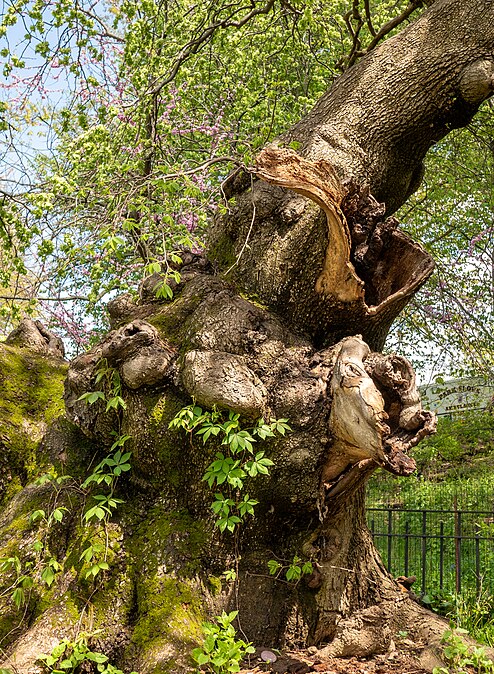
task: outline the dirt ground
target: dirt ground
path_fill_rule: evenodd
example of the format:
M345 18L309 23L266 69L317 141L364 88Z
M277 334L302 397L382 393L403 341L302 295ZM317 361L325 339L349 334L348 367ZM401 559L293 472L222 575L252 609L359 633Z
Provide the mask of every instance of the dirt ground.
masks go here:
M418 656L423 647L403 638L395 649L383 655L377 655L367 658L322 658L318 656L316 647L305 650L282 653L268 649L257 649L250 661L250 668L243 668L239 674L303 674L314 672L321 674L430 674L430 670L423 669L418 663ZM276 662L264 662L261 656L267 657L270 652L276 657Z

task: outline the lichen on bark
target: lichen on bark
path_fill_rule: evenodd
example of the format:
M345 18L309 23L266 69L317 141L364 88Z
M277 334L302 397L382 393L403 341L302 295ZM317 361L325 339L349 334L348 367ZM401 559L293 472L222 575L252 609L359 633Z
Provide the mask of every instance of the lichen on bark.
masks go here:
M2 411L0 418L0 505L4 503L38 474L44 458L35 451L49 424L63 412L63 382L66 374L67 366L64 361L56 357L47 358L38 352L29 349L3 344L0 348L0 407Z

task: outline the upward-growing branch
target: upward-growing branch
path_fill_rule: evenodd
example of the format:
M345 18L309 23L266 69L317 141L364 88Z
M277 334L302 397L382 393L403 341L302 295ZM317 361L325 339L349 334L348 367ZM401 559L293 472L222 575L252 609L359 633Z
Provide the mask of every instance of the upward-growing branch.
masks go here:
M360 62L346 72L315 106L312 111L275 143L278 148L296 143L298 159L277 149L279 165L276 169L272 147L260 157L258 176L265 180L242 180L241 174L232 178L228 193L237 199L226 216L218 219L210 237L209 253L246 292L256 294L265 304L283 314L319 344L333 343L350 334L361 334L373 349L380 349L392 321L433 271L433 262L423 248L399 230L397 221L385 216L402 205L420 183L423 173L423 159L430 146L454 128L467 124L481 104L494 91L494 4L488 0L474 0L467 4L452 0L436 0L416 22L365 56ZM320 181L332 180L336 174L348 190L344 201L322 198ZM320 175L321 162L328 162L333 168ZM348 231L338 212L339 207L348 222ZM263 165L263 158L269 157L269 170ZM313 202L323 206L324 218ZM238 256L248 246L250 255ZM287 177L289 156L292 173ZM307 176L300 177L302 165Z
M343 74L331 89L317 102L312 111L290 130L283 139L288 142L299 141L301 155L312 160L328 158L344 177L354 176L368 183L375 198L386 203L388 213L394 211L417 189L423 174L422 161L429 148L453 129L467 125L481 103L493 93L493 80L485 62L493 63L494 27L494 4L488 0L475 0L465 3L454 0L436 0L417 21L367 54L360 62ZM466 73L469 80L468 91L465 87Z

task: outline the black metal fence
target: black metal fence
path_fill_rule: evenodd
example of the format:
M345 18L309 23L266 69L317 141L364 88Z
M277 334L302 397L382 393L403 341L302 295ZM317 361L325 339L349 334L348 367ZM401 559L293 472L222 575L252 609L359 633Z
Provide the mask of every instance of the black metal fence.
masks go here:
M402 507L367 507L368 524L385 565L394 576L416 576L417 580L413 587L415 592L422 595L435 591L460 593L466 590L487 591L494 595L494 511L460 510L456 507L450 510L410 509Z

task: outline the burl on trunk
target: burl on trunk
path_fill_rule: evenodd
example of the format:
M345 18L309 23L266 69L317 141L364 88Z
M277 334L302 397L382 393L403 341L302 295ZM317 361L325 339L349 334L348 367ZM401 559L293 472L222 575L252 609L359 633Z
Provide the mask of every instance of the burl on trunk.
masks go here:
M140 307L119 299L109 307L115 320L134 318L113 332L98 346L72 363L67 381L66 405L69 416L85 434L104 443L110 434L109 417L80 399L94 384L96 370L103 357L108 367L116 368L126 389L127 408L120 420L122 431L132 436L135 478L157 487L196 520L210 521L209 505L212 499L201 477L217 448L212 438L203 446L193 435L185 446L182 438L171 435L180 447L180 476L171 483L166 479L172 468L170 455L153 450L152 423L140 390L152 387L167 398L161 434L177 409L192 400L203 408L233 411L251 422L259 418L287 418L292 430L285 436L266 442L264 451L273 463L269 478L249 481L248 495L258 502L254 515L234 535L209 528L207 547L201 551L201 572L220 574L233 565L238 575L233 588L225 587L212 603L239 609L240 625L250 641L275 645L330 644L331 653L341 655L365 654L388 648L394 631L404 622L404 602L412 603L382 566L365 525L363 487L378 466L398 475L409 475L416 465L406 452L435 429L435 416L422 409L411 365L404 357L374 353L367 342L380 347L388 325L434 267L425 251L397 229L397 221L355 180L343 185L330 163L306 160L290 150L271 147L259 154L255 182L284 187L290 200L295 192L305 196L306 219L324 227L326 246L319 260L305 269L299 284L306 294L292 295L289 320L248 294L239 294L240 281L230 282L228 272L221 278L202 256L186 255L181 269L182 282L173 301L157 303L147 293L157 278L143 285ZM296 555L313 563L313 573L295 585L268 575L270 559L289 561ZM231 271L243 263L241 254Z

